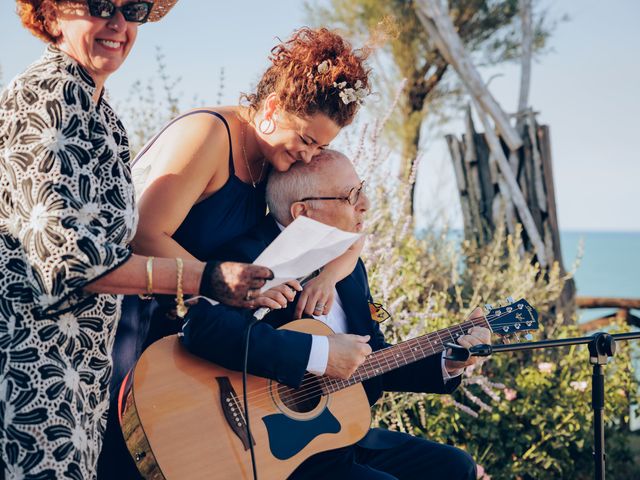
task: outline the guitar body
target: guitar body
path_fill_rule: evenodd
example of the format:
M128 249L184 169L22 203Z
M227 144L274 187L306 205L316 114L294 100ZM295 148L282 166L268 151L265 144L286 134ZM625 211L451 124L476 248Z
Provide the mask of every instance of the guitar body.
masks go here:
M175 335L158 341L146 350L135 367L121 418L122 429L129 449L140 471L146 479L192 480L253 479L251 457L244 419L242 373L225 369L191 354L182 346ZM371 425L370 409L364 389L360 383L324 396L307 385L295 390L271 380L247 375L247 386L251 431L259 476L262 480L287 478L304 460L317 453L353 444L365 435ZM324 335L332 333L327 326L317 320L299 320L286 325L286 329Z

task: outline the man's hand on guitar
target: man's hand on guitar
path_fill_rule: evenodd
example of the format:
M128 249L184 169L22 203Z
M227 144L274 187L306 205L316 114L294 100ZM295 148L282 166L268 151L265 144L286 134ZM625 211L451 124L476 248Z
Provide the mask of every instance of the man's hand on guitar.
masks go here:
M325 374L329 376L339 378L344 380L348 379L365 360L372 350L368 343L370 336L362 336L350 334L334 334L327 337L329 341L329 356Z
M480 344L491 344L491 333L489 329L482 327L473 327L464 335L457 338L457 343L463 347L468 348ZM457 373L456 371L476 363L480 358L478 357L471 356L467 361L461 362L449 360L445 360L445 368L450 374Z

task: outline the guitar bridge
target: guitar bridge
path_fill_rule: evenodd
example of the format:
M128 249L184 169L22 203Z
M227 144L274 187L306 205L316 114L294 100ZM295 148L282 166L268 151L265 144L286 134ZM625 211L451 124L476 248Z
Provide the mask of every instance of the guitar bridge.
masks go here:
M245 451L250 449L249 438L247 434L247 427L243 409L236 393L228 377L216 377L216 381L218 382L220 391L220 399L223 412L226 420L232 430L240 439L244 447ZM251 441L254 446L255 442L252 436Z

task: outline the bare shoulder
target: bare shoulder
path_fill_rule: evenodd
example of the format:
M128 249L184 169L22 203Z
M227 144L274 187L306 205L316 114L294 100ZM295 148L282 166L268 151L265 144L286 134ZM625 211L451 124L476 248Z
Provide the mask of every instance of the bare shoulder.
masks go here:
M187 113L172 124L162 133L153 146L145 155L151 157L144 160L153 167L151 168L159 173L180 173L187 169L191 171L195 169L201 174L209 173L211 177L221 168L226 171L229 154L229 139L226 126L221 120L211 113L212 109L198 109Z
M229 137L225 123L210 112L215 112L223 116L232 131L236 131L239 120L234 112L234 107L200 108L185 113L164 130L140 158L136 159L133 171L139 198L152 198L157 202L170 198L184 200L194 203L216 191L227 181L229 174ZM157 189L160 184L162 189Z

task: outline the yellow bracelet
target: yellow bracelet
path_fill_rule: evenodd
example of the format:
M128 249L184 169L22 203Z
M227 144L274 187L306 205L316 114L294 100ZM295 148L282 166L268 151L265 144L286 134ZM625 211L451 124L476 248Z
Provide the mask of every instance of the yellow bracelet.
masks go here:
M184 302L183 289L183 269L184 267L182 258L176 258L177 274L176 301L176 313L179 318L184 318L186 315L188 310Z
M147 257L146 268L147 290L146 294L140 294L139 297L144 300L149 300L153 298L153 264L154 256Z

